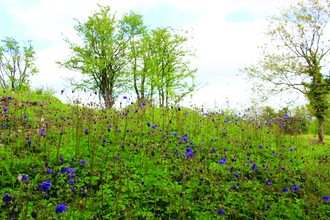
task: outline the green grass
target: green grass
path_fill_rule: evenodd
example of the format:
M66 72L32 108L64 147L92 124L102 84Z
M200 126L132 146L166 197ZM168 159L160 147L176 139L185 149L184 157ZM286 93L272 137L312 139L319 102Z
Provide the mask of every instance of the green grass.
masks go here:
M1 207L0 219L25 219L34 217L34 211L40 219L96 219L95 214L100 219L147 219L183 219L322 219L330 217L329 204L325 196L330 196L329 183L329 146L311 143L316 138L305 135L292 136L284 134L278 123L257 124L253 119L242 115L249 114L249 110L232 115L213 112L203 117L201 112L186 108L157 108L149 103L140 107L135 104L125 109L91 109L76 105L70 106L63 104L55 97L37 96L33 94L13 94L8 91L4 93L0 91L0 96L15 98L2 105L1 111L0 142L1 173L0 194L3 199L7 193L16 198ZM48 107L31 107L23 106L16 100L31 101L39 100L48 103ZM63 205L68 209L58 214L54 213L58 205ZM50 181L50 188L40 191L45 181ZM16 180L19 174L28 176L29 180ZM66 168L74 168L74 172L67 174ZM47 174L47 168L51 170L52 174ZM281 192L285 186L289 191ZM183 156L192 153L188 159ZM84 160L88 164L80 164ZM9 108L4 113L4 107Z

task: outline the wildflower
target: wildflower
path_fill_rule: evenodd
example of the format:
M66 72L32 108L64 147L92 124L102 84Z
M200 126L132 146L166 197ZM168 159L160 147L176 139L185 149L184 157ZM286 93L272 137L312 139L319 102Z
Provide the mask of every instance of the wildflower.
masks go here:
M220 211L219 209L217 213L220 215L225 215L225 211L224 213L223 209L220 209Z
M28 118L28 116L26 115L24 115L23 118Z
M62 161L66 160L62 157L59 159Z
M270 209L270 205L266 205L268 206L265 208Z
M28 180L30 179L25 175L23 175L21 181Z
M74 172L75 172L75 169L73 168L69 168L67 174Z
M52 173L52 172L48 167L46 173L48 175Z
M156 129L156 125L152 125L152 128L155 129Z
M9 97L6 99L11 100L12 100L12 97Z
M257 170L257 164L253 164L252 168L250 169L253 171Z
M234 177L238 178L240 176L236 173L235 172Z
M123 99L127 99L127 96L123 96Z
M150 127L150 123L148 122L147 121L147 126Z
M267 182L266 180L265 185L267 185L267 186L272 184L267 178Z
M47 181L41 184L37 184L41 187L40 191L43 190L44 190L45 193L50 187L51 183L50 181Z
M143 181L141 181L141 183L143 186L145 182Z
M322 199L325 201L330 199L330 197L328 196L324 196Z
M74 184L74 180L72 180L68 183L70 184Z
M89 133L88 129L85 129L85 134L87 135Z
M172 134L175 136L177 136L179 134L176 132Z
M7 126L5 125L3 125L3 128L7 128Z
M8 111L8 108L4 108L4 112Z
M300 189L300 187L295 184L294 185L290 187L292 191L299 191Z
M56 214L58 214L68 210L68 208L66 206L62 205L57 205L56 210L55 209Z
M282 190L282 192L287 192L288 190L285 186Z
M283 167L280 169L285 171L285 168Z
M146 105L143 101L142 106L146 106Z
M223 165L221 164L226 164L226 158L224 158L217 163L220 164Z
M10 202L12 198L11 199L10 194L7 193L4 197L3 200L3 202Z
M33 212L32 210L31 215L33 218L37 218L37 214L34 210Z

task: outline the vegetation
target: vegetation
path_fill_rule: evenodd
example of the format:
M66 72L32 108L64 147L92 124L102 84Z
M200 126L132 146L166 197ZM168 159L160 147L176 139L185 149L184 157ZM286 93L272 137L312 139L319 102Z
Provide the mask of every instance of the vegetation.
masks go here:
M0 215L2 219L25 219L29 217L41 219L228 219L320 219L330 218L329 205L330 191L326 184L329 180L329 148L300 135L301 122L286 114L265 123L258 122L251 109L232 115L221 111L206 112L200 109L181 108L177 106L166 108L159 108L146 101L140 105L123 98L131 105L123 109L90 108L77 101L64 105L54 97L30 93L18 94L7 90L0 93L6 100L1 107L1 180L0 193L4 201ZM27 106L27 102L36 100L48 103L45 107ZM292 135L285 131L290 129L294 129Z
M249 66L240 71L247 73L247 79L256 80L252 89L263 102L270 97L286 91L296 91L302 93L308 100L313 110L313 114L318 120L318 142L324 143L324 121L330 106L328 100L328 96L330 92L330 78L324 74L324 68L326 64L326 59L330 50L329 43L330 42L324 34L325 28L330 20L330 0L307 0L309 1L297 3L297 6L286 9L282 8L280 17L274 16L270 18L270 25L265 35L270 38L270 42L261 47L263 58L259 60L258 65ZM275 49L275 53L271 54L272 49ZM294 97L291 101L295 101Z
M86 23L75 19L79 23L74 27L83 41L82 45L71 43L66 37L65 40L72 51L72 56L64 62L55 62L62 67L72 70L78 71L88 78L81 83L77 82L72 78L65 78L76 89L85 89L98 92L100 94L104 94L103 98L108 108L113 108L115 97L128 91L135 91L140 103L151 98L158 92L160 100L161 106L169 106L170 101L174 101L177 96L181 99L196 89L197 85L193 84L190 88L186 83L183 84L179 81L190 77L194 79L194 74L198 69L190 70L189 67L190 62L186 56L195 56L190 49L185 48L184 45L188 39L186 31L175 31L170 27L153 30L149 30L143 23L142 15L136 14L132 12L125 14L121 20L116 19L115 14L110 14L110 7L104 7L99 4L100 12L95 12ZM189 91L184 91L187 87Z

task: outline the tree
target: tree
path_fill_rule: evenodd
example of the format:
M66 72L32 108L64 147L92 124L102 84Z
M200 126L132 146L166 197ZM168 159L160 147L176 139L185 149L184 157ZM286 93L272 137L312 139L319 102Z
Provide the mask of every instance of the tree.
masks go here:
M259 96L262 102L266 101L273 96L286 91L289 92L295 91L304 95L308 100L312 107L314 116L318 119L318 143L325 143L324 136L324 121L329 105L327 96L330 92L330 81L329 77L325 77L321 71L325 64L326 58L330 48L329 39L325 42L324 30L330 18L330 0L308 0L307 3L302 2L298 3L296 7L291 6L287 9L282 8L280 16L275 16L266 19L270 22L268 29L264 34L271 38L271 46L266 44L260 48L262 48L263 59L259 60L257 65L253 65L239 70L248 74L246 80L257 80L253 84L253 93ZM277 49L277 53L269 54L272 45ZM290 100L291 102L296 100Z
M29 46L24 46L21 51L17 41L12 38L7 37L3 40L1 40L4 44L0 49L0 72L1 74L0 79L0 83L2 87L8 89L12 89L16 91L19 91L25 87L29 88L29 84L30 80L28 78L38 73L39 71L35 66L34 62L36 61L35 54L35 50L34 52L33 47L30 40L29 42L28 40Z
M159 102L162 107L168 107L169 101L175 97L179 97L176 101L180 100L193 91L198 86L194 83L190 88L186 83L182 84L180 81L188 77L195 78L194 73L197 72L197 69L190 70L189 67L190 61L185 57L190 56L196 57L192 50L183 47L183 44L187 42L188 38L186 35L189 32L181 30L178 34L174 32L173 28L169 27L165 28L157 28L156 30L152 30L152 45L154 45L153 49L152 64L153 73L150 80L151 92L151 98L157 88L159 97ZM188 91L183 92L182 91L188 87ZM182 92L181 94L178 94L175 90Z
M128 34L131 40L130 40L128 56L130 56L130 61L131 59L132 63L130 70L133 75L133 84L134 88L133 88L137 96L138 101L140 102L144 99L144 95L143 90L139 92L137 80L138 80L138 60L141 55L141 53L139 50L139 44L137 38L142 36L142 35L146 33L147 29L147 27L143 25L143 16L139 14L137 14L131 11L130 14L125 13L121 22L123 30Z
M72 56L63 63L55 62L61 66L71 70L80 71L83 75L87 75L89 78L85 80L83 78L83 83L75 82L74 78L66 78L75 89L83 88L99 92L102 96L108 108L112 108L115 102L114 96L126 91L127 80L123 78L128 64L130 60L127 54L127 50L131 37L122 26L123 22L121 22L115 18L115 14L111 15L109 6L104 7L98 4L100 8L100 12L96 12L91 16L89 18L87 22L83 23L76 19L75 20L79 23L74 27L83 41L83 46L72 43L66 37L65 40L72 51Z

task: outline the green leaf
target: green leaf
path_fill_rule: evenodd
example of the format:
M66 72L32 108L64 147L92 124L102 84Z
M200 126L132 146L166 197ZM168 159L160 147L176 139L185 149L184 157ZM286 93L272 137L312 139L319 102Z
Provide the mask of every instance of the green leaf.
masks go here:
M6 170L8 175L11 176L11 172L10 171L9 166L5 160L3 160L3 166L4 166Z

